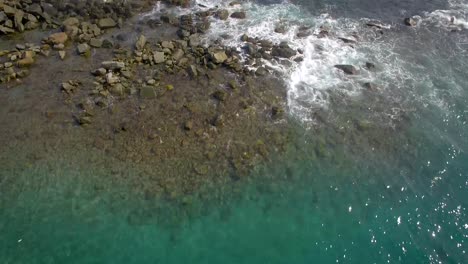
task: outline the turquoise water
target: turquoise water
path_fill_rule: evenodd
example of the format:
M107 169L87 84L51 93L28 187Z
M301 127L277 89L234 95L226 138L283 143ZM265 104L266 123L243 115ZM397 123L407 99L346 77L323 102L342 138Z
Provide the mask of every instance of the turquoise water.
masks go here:
M284 153L255 168L249 177L221 189L213 188L209 198L195 195L187 202L168 201L140 193L133 179L138 179L138 164L120 164L125 172L117 181L113 180L116 172L110 170L102 153L91 150L50 154L32 163L22 161L21 156L10 149L1 153L0 190L0 263L406 263L466 263L468 247L468 95L466 65L467 54L461 49L466 32L451 34L429 25L417 31L389 31L390 46L385 38L373 43L387 49L356 48L365 53L366 58L377 58L391 66L402 65L401 76L392 71L377 76L385 89L376 94L363 93L351 96L329 92L330 104L320 112L325 121L311 125L292 113L289 118L295 137ZM37 138L28 143L40 148L53 149L54 143ZM2 110L0 118L10 121L6 110ZM18 145L14 150L19 152L29 147Z

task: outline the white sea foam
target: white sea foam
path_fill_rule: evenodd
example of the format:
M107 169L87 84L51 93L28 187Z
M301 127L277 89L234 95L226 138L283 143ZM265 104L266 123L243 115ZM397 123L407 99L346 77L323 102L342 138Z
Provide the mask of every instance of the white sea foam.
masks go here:
M244 33L251 37L269 40L276 44L286 40L292 48L303 50L303 60L299 62L282 63L278 61L262 61L283 76L288 90L288 107L291 114L300 120L310 124L314 122L313 115L317 110L329 107L330 97L337 94L351 97L360 94L363 89L362 83L372 82L378 85L380 93L387 93L389 108L380 114L391 119L396 118L402 111L398 104L409 99L428 101L442 108L446 105L434 91L426 91L432 86L431 73L427 71L433 64L432 59L421 57L412 50L415 46L410 35L401 35L388 25L382 25L394 36L384 38L374 29L365 26L366 19L359 20L343 18L336 19L325 13L316 17L303 9L286 1L278 4L261 5L253 2L244 2L240 5L229 6L230 1L216 0L196 0L191 9L176 9L176 13L183 14L195 11L201 11L216 7L226 9L230 11L247 10L247 19L235 19L221 20L211 17L211 26L204 36L207 45L217 40L228 46L234 47L240 50L246 44L239 39ZM453 10L439 10L429 13L423 14L419 27L429 25L455 27L462 29L466 27L468 5L462 0L450 0ZM333 66L337 64L351 64L360 69L360 75L348 76ZM306 38L298 38L296 35L300 27L306 25L314 33ZM337 37L351 38L354 34L358 36L358 43L348 45ZM374 62L378 65L378 71L368 71L364 66L367 61ZM289 28L285 34L274 33L274 29L280 23ZM317 36L323 26L331 32L330 37L321 38ZM456 17L450 23L451 15ZM393 102L397 102L396 106L390 106ZM159 12L159 8L154 12Z

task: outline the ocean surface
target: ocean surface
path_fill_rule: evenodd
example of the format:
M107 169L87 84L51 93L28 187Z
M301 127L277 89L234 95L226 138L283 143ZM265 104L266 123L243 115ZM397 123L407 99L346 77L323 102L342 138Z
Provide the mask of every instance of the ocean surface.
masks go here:
M1 153L0 178L0 263L327 263L468 263L468 2L464 0L297 0L293 1L265 0L243 2L239 5L229 6L229 1L197 0L191 9L168 9L160 4L145 16L157 16L162 10L181 14L221 5L230 10L247 10L247 20L214 21L204 40L207 44L223 35L231 36L220 40L225 45L242 48L241 35L246 34L275 42L286 41L303 51L303 61L263 62L281 74L288 95L287 112L295 137L285 152L256 167L249 176L251 180L238 186L235 195L227 194L223 203L207 201L165 205L133 194L135 187L122 182L108 183L105 179L108 174L105 158L93 153L60 153L43 158L40 163L25 164L12 152ZM359 68L360 75L347 76L332 66L336 64L353 64ZM80 163L81 155L103 160L101 168ZM407 27L401 22L407 16L416 16L416 27ZM287 28L285 35L273 32L279 22ZM312 35L300 38L295 33L306 28ZM316 35L325 28L331 34L322 39ZM39 149L49 147L38 138L35 143ZM365 26L369 22L379 23L381 28ZM375 63L375 70L365 68L367 62ZM0 120L6 120L7 110L1 110ZM132 176L135 166L128 166L128 177ZM363 83L373 83L373 89L368 89ZM347 44L339 37L355 40Z

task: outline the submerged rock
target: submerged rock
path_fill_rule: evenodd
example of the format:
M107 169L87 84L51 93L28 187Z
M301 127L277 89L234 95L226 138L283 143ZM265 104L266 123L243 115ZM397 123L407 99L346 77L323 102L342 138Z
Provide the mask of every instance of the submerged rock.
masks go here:
M233 12L230 17L232 18L239 19L245 19L246 17L246 12L244 11L236 11L238 12Z
M358 74L358 70L355 66L351 65L335 65L334 67L341 70L345 73L349 75L354 75Z

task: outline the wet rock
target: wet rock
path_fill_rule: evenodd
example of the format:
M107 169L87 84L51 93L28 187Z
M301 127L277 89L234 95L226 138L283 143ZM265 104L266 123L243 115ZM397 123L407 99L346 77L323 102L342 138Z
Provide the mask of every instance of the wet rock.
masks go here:
M297 53L296 51L289 47L274 47L272 50L271 55L275 57L286 58L290 58L296 55Z
M286 32L286 27L283 25L279 25L275 27L274 32L281 34L287 33Z
M144 35L140 35L135 45L136 50L140 51L144 49L145 46L147 41L145 36Z
M0 32L4 34L10 34L15 32L16 31L11 28L0 25Z
M239 19L245 19L246 17L246 12L244 11L236 11L238 12L233 12L230 17L232 18Z
M373 83L369 82L367 82L363 84L363 87L367 89L365 90L372 91L376 91L378 90L377 86Z
M164 52L154 52L153 58L155 63L157 64L164 63L166 61Z
M264 76L264 75L268 74L268 72L264 67L260 67L256 70L255 74L260 76Z
M413 27L417 25L417 21L414 19L410 17L404 19L404 23L405 25Z
M350 43L355 44L353 43L357 43L357 40L351 38L343 37L338 37L338 39L342 40L344 42L349 44Z
M383 29L384 27L382 24L374 22L368 22L365 24L369 27L374 27L379 29Z
M117 26L117 22L116 22L111 18L102 18L104 19L99 19L97 24L101 29L105 29L112 28Z
M55 33L50 35L48 38L48 43L55 44L65 44L68 39L68 35L64 32L58 32L60 33Z
M335 65L334 67L341 70L345 73L349 75L354 75L358 74L358 70L355 66L351 65Z
M218 10L216 13L216 17L220 19L220 20L224 20L228 19L229 15L229 14L228 10L222 9L223 10Z
M74 92L77 87L77 83L74 83L73 81L70 81L62 83L61 87L63 91L64 91L68 94L70 94Z
M105 61L101 63L102 67L106 69L106 70L110 70L114 71L116 70L120 70L126 67L124 62L116 61Z
M83 55L89 52L90 50L90 46L86 43L81 43L83 44L79 44L77 47L78 54Z

